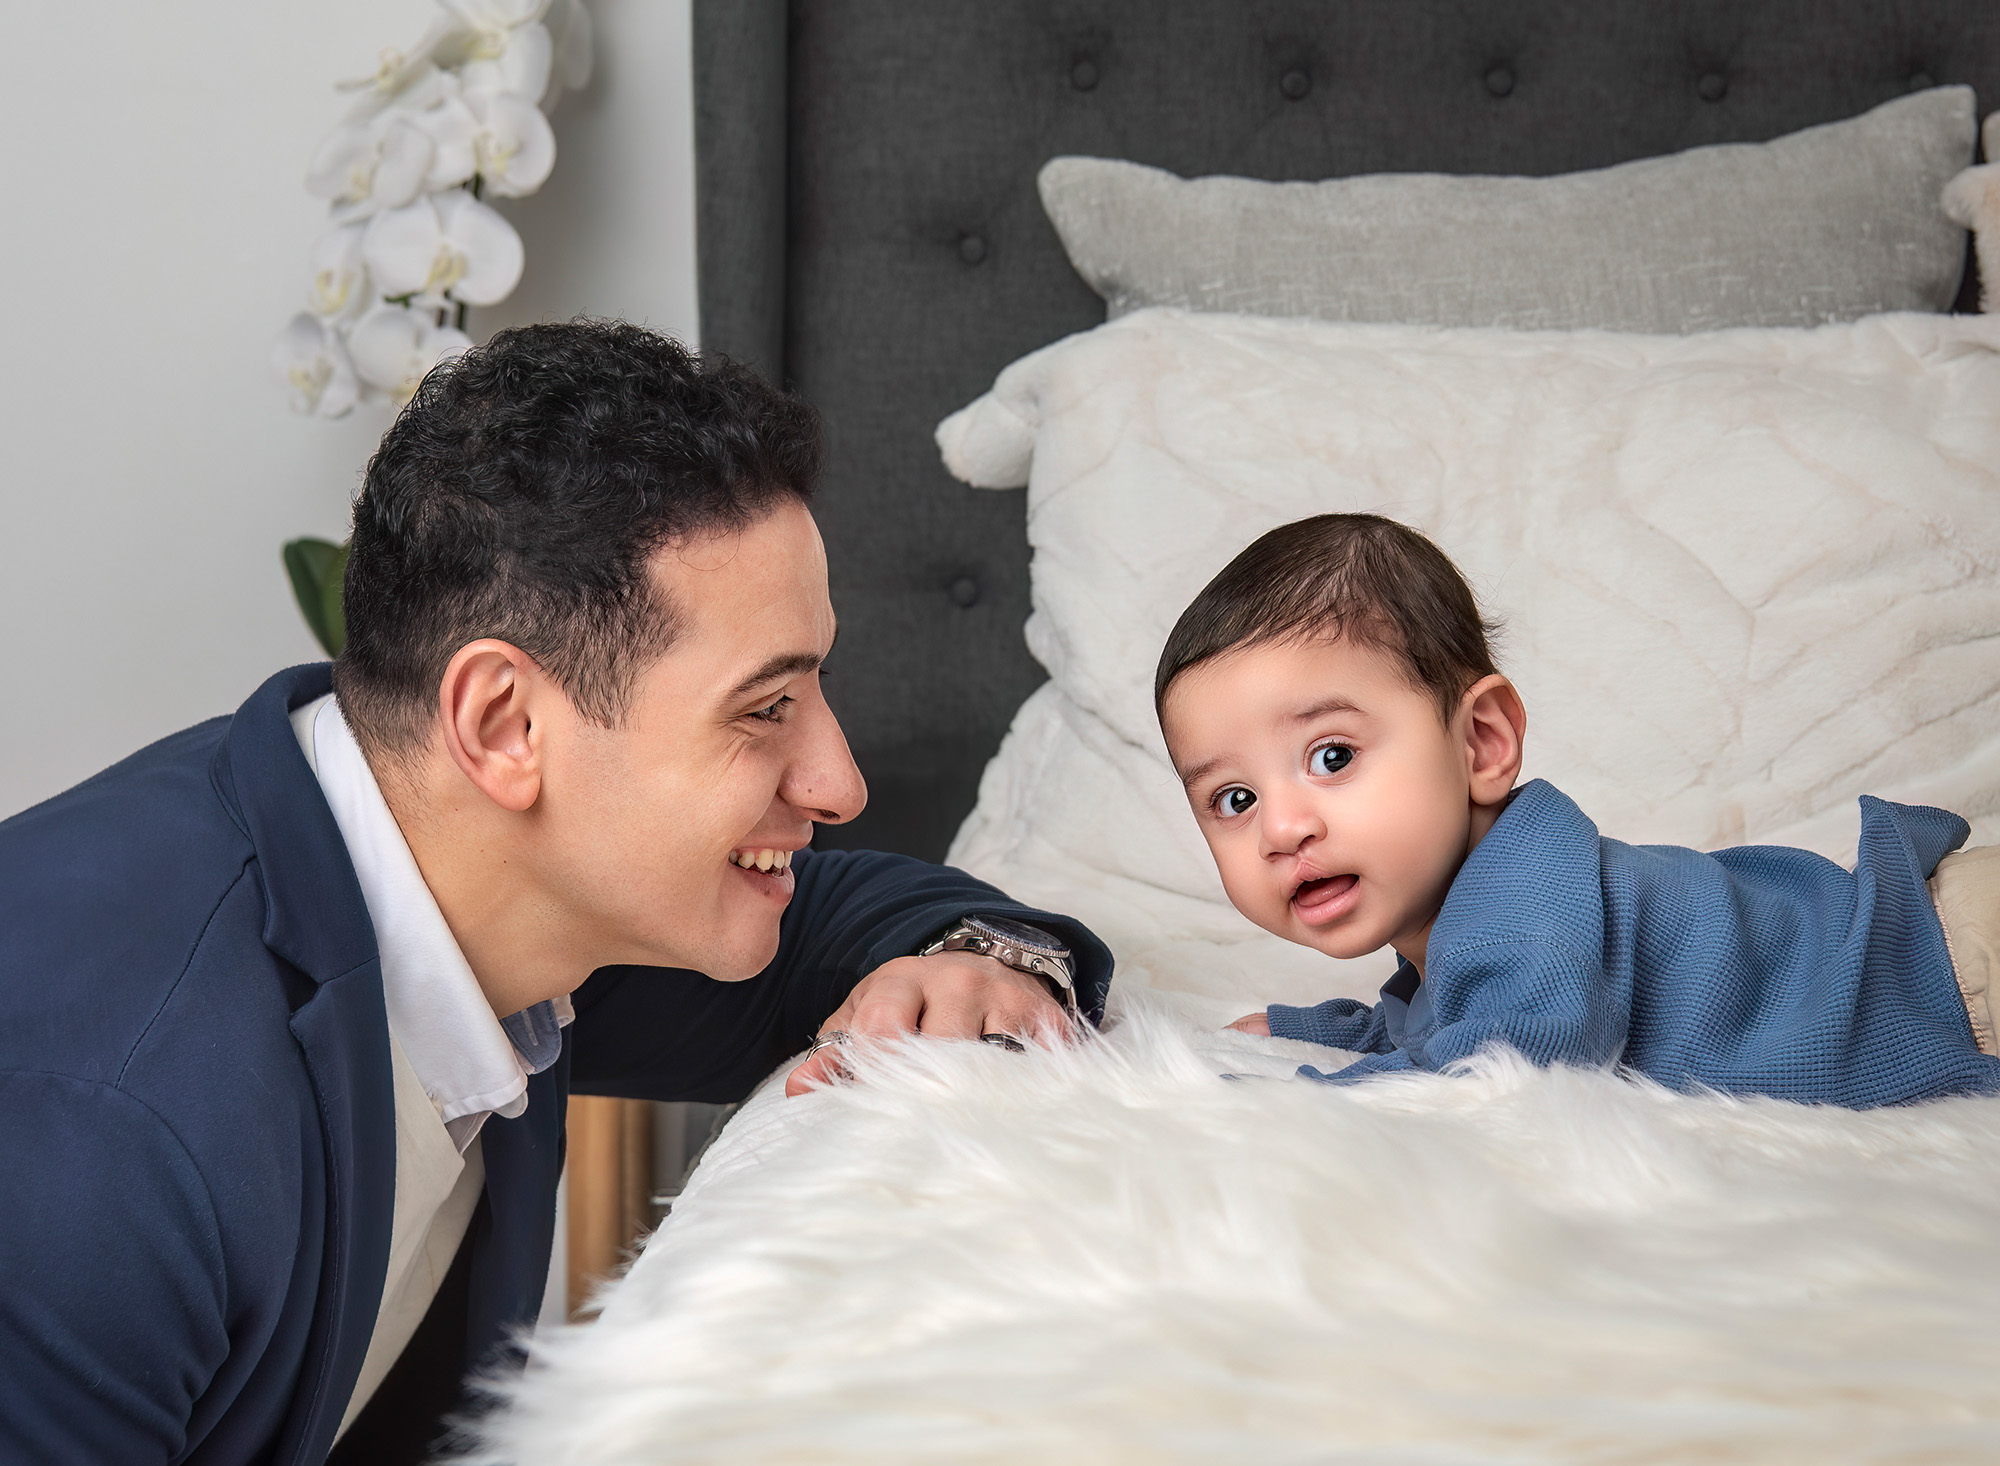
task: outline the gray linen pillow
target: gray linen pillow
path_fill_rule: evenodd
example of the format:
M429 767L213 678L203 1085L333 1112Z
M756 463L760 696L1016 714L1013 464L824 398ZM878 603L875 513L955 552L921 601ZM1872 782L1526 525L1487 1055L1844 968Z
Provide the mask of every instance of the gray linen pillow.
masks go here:
M1972 158L1976 124L1972 89L1953 85L1900 98L1850 120L1814 127L1763 144L1725 144L1552 178L1384 174L1311 182L1273 183L1223 176L1189 180L1133 162L1059 156L1040 170L1040 196L1074 266L1117 316L1150 306L1343 320L1530 329L1599 328L1626 332L1681 333L1736 326L1807 326L1889 310L1948 310L1960 285L1965 236L1940 207L1941 189Z

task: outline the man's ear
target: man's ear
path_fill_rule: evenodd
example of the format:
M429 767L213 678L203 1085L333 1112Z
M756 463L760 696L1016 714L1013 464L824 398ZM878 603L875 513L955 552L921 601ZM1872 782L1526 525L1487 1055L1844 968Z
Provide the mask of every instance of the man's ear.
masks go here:
M484 638L462 647L449 662L440 685L440 730L446 751L462 774L495 805L517 813L532 807L539 795L542 781L543 729L539 726L537 702L551 690L531 658L510 643Z
M1503 803L1521 774L1527 718L1524 703L1510 681L1497 673L1476 681L1461 700L1460 720L1463 724L1470 796L1475 805L1491 807Z

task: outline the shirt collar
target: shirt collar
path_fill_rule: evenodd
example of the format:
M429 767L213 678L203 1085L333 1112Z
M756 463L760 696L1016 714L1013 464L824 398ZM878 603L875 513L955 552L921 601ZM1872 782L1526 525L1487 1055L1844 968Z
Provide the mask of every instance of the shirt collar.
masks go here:
M527 1078L552 1064L561 1051L561 1030L574 1016L567 995L497 1020L421 873L335 698L330 694L294 712L294 724L348 850L377 939L389 1025L442 1120L463 1149L489 1112L510 1118L525 1111Z

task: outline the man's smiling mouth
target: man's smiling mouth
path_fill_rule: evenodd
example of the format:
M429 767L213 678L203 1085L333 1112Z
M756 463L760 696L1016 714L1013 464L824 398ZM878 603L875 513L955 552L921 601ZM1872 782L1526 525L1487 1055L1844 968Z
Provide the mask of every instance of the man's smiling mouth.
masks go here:
M782 904L789 902L795 889L796 878L791 866L794 849L757 846L746 846L730 851L725 862L738 870L739 878L749 883L753 890Z

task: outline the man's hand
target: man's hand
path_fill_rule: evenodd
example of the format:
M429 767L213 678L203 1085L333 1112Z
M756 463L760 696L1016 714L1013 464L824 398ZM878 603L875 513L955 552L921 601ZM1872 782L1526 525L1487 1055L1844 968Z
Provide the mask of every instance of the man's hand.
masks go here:
M976 1039L987 1033L1001 1033L1051 1044L1063 1041L1073 1031L1066 1013L1042 980L987 957L963 952L942 952L934 955L902 957L877 968L853 989L845 1002L819 1026L821 1034L842 1031L856 1037L888 1037L912 1031L935 1037ZM787 1096L799 1095L814 1082L824 1082L839 1072L839 1047L825 1048L791 1072L786 1085Z
M1263 1037L1270 1037L1270 1029L1267 1011L1260 1011L1245 1016L1228 1025L1228 1028Z

